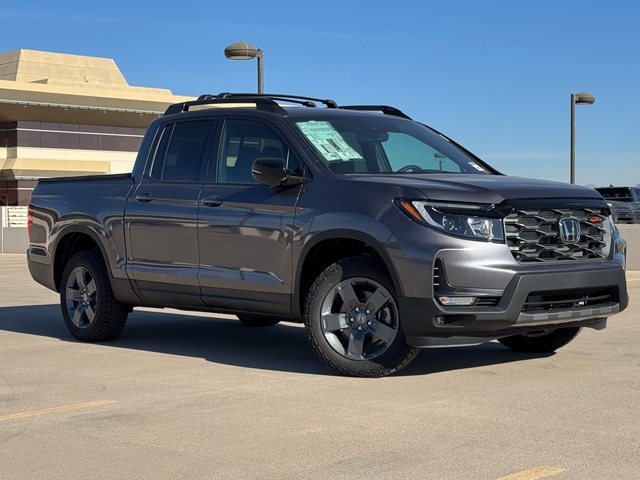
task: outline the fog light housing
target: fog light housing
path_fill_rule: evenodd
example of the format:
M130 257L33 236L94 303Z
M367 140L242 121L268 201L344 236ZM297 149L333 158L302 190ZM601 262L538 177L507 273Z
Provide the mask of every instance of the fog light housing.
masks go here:
M474 304L476 300L476 297L468 296L442 296L437 298L439 303L444 306L470 306Z

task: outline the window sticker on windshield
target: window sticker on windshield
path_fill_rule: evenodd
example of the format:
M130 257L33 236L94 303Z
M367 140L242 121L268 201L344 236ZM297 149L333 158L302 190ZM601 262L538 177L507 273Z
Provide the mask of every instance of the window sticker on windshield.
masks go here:
M474 162L469 162L469 165L476 169L477 170L481 172L485 172L485 169L481 167L481 166Z
M337 160L362 159L362 156L347 143L337 130L336 131L330 123L323 121L311 121L307 122L300 122L297 124L301 131L328 161Z

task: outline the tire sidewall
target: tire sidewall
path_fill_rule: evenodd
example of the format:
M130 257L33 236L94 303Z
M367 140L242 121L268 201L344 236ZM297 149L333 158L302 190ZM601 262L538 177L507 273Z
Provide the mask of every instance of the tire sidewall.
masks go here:
M325 337L322 326L322 307L324 300L332 291L335 286L346 280L359 277L373 280L383 286L391 295L397 307L397 298L391 281L386 273L377 262L359 257L355 257L334 263L322 273L310 289L305 307L305 326L310 344L313 349L322 361L341 374L355 376L371 376L376 377L390 374L404 367L417 353L417 349L407 345L399 316L396 336L387 349L377 357L367 360L354 360L346 358L334 349Z
M114 298L106 268L99 255L91 251L83 251L74 255L67 264L63 272L60 287L60 303L64 322L69 331L76 339L89 342L104 341L114 338L121 332L126 321L127 313L123 306ZM67 308L66 290L69 278L77 268L83 268L87 270L95 283L96 293L95 317L89 325L83 328L79 327L72 321Z

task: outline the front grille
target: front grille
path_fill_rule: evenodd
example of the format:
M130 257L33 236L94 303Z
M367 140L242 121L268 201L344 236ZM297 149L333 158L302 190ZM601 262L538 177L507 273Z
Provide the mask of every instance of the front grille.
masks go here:
M605 258L608 254L611 240L611 232L606 226L608 221L606 208L525 208L517 209L505 218L505 230L507 242L513 256L520 263L536 262L585 261ZM561 232L560 221L565 219L575 219L579 222L580 228L577 238L563 239Z
M522 312L550 311L560 309L566 309L595 306L608 304L615 300L611 289L600 289L598 290L591 290L568 292L535 292L528 295L527 299L522 308Z

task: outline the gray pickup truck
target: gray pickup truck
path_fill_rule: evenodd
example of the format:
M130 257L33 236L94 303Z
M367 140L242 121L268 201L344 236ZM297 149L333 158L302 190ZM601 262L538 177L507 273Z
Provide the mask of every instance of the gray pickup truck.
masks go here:
M625 270L626 245L612 221L610 208L597 191L573 185L505 176L444 135L387 106L339 106L334 101L292 96L227 93L173 105L149 126L131 174L40 180L30 199L28 265L34 280L60 293L62 315L71 335L82 341L108 341L119 335L133 307L166 307L234 314L248 326L268 326L283 321L303 323L313 352L327 365L342 375L378 377L390 374L408 365L421 348L454 345L471 345L495 340L516 351L551 352L565 345L584 327L604 329L608 317L628 307Z

